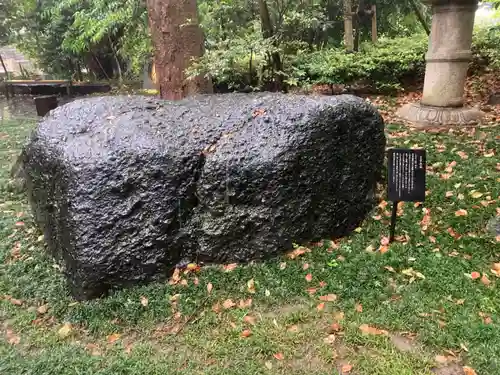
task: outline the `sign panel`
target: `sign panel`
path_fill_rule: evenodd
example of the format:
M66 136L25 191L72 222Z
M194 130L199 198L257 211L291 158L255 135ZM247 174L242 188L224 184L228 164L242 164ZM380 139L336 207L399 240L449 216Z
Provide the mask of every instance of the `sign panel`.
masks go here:
M426 183L426 151L422 149L389 149L388 154L388 200L395 202L423 202L425 199Z

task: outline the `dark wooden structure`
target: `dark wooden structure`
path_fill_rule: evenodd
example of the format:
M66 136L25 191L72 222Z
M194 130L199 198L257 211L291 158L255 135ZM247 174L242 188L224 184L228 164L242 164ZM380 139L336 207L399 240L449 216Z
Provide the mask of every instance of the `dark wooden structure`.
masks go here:
M57 97L56 95L49 95L45 96L39 96L34 98L34 100L37 112L37 115L42 117L46 115L49 111L54 109L57 108L58 104Z

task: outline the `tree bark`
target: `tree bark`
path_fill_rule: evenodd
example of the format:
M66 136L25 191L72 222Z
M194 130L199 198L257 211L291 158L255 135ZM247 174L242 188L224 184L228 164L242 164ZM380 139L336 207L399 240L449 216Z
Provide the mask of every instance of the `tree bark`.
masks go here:
M352 4L351 0L343 0L344 12L344 38L346 50L350 52L353 51L354 47L353 27Z
M261 20L263 37L266 39L274 37L274 29L272 25L268 6L266 0L259 0L259 11ZM280 55L278 52L273 52L271 55L271 59L273 67L274 72L276 72L276 83L275 90L278 91L284 90L284 78L282 72L282 63ZM276 46L276 42L272 43Z
M213 90L211 80L201 76L187 80L185 71L191 64L193 58L202 57L204 50L204 39L202 31L199 25L196 0L147 0L149 20L155 51L155 65L161 97L170 100L179 100L187 96L198 93L211 93Z

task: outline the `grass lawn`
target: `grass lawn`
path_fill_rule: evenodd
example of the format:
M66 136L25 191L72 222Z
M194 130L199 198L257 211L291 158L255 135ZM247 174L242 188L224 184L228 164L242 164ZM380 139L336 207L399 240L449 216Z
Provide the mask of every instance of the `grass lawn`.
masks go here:
M398 242L385 247L390 207L384 200L351 236L336 242L329 241L296 249L287 256L260 264L232 267L208 267L185 275L174 285L156 283L117 292L104 299L79 304L69 297L59 268L44 252L43 238L33 224L25 197L9 180L9 171L26 137L35 125L33 121L5 120L0 123L0 374L91 374L95 375L140 374L334 374L379 375L439 374L446 375L500 374L500 281L492 270L500 260L500 243L487 228L488 221L499 214L500 177L499 156L500 126L471 128L444 133L414 132L401 125L391 124L386 127L390 147L426 147L428 154L428 196L424 205L406 204L399 209Z

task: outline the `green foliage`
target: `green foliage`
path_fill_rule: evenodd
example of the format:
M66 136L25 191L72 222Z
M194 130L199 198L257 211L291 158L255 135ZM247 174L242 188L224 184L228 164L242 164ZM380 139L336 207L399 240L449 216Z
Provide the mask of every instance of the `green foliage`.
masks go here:
M427 36L418 34L411 37L390 39L386 38L382 39L376 46L365 43L361 52L348 54L339 49L326 49L318 51L306 56L297 62L307 73L314 83L323 84L351 84L362 81L374 86L381 85L397 87L409 78L421 76L425 68L424 56L427 48Z
M500 51L499 47L500 43L500 25L496 25L489 27L478 27L475 31L473 41L473 53L474 55L472 67L474 71L478 71L487 66L494 69L500 69Z

